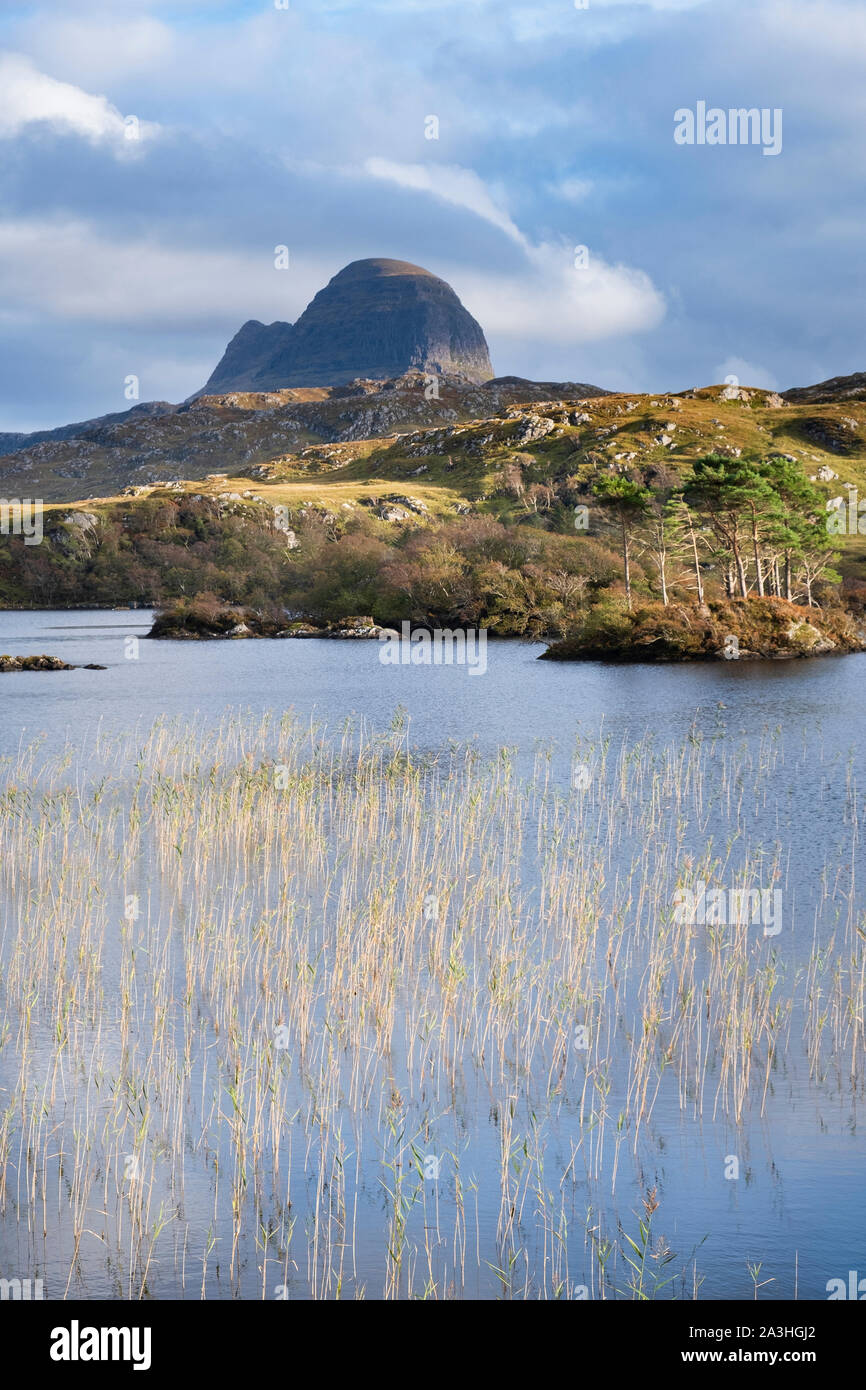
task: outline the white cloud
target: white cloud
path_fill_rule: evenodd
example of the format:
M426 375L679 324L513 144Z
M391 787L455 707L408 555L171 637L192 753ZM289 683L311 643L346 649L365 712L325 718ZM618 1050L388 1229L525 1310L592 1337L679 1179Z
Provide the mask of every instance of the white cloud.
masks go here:
M365 169L369 174L461 207L502 231L525 255L525 266L507 274L459 270L447 279L466 288L467 306L489 334L563 344L577 344L646 330L657 325L665 315L664 299L643 271L609 263L590 250L586 263L577 268L576 248L547 242L535 246L521 231L476 173L466 168L438 164L407 165L381 159L367 159Z
M577 5L574 0L548 0L532 5L518 4L506 7L504 16L516 39L522 42L544 41L554 37L571 37L579 24L584 26L583 41L586 45L598 46L619 41L644 28L655 12L684 12L710 4L710 0L590 0L584 5Z
M293 320L339 266L314 260L293 259L290 270L275 270L273 248L263 245L261 255L213 251L197 246L168 246L142 240L109 240L84 221L45 222L30 220L0 222L0 301L7 321L27 322L42 318L121 326L131 331L155 327L173 331L202 329L234 332L247 318Z
M516 343L531 342L568 347L646 331L660 324L665 314L665 301L644 272L622 265L610 265L590 250L587 266L576 269L571 248L546 244L529 249L525 271L509 274L455 271L450 279L466 305L479 320L488 336Z
M767 29L772 29L781 45L801 48L811 53L822 53L846 62L861 63L866 55L866 15L860 3L850 4L840 3L836 0L774 0L767 5L764 17Z
M499 206L484 183L474 171L458 166L439 164L404 164L376 157L365 160L364 170L374 177L392 182L403 188L428 193L441 200L468 210L501 230L512 240L525 248L526 240L506 211Z
M57 131L75 133L93 142L110 141L119 149L132 149L139 139L152 135L159 127L141 120L135 127L103 96L92 95L71 84L59 81L39 71L30 59L20 54L7 53L0 55L0 138L14 137L28 126L39 123L46 124Z
M289 271L275 270L273 248L263 245L261 255L104 238L87 222L0 221L0 301L5 322L31 322L39 318L121 326L131 331L155 327L176 331L204 329L232 332L249 318L294 320L340 266L323 259L293 257ZM434 267L452 284L486 331L499 337L568 346L643 331L658 324L665 314L664 299L644 272L621 265L610 265L590 250L588 266L576 270L571 248L545 244L525 247L525 265L513 271L497 273L458 267Z
M586 199L594 189L594 183L590 180L573 177L566 177L554 182L549 182L544 186L552 195L566 202L577 203Z
M721 384L730 376L736 377L738 385L768 390L780 390L778 380L768 369L737 356L729 356L722 364L715 369L712 384Z
M128 13L130 6L108 10L100 7L94 14L52 15L50 22L41 14L30 15L18 30L16 46L27 52L41 67L84 84L114 82L130 74L153 72L170 62L177 46L175 33L168 25L149 15Z

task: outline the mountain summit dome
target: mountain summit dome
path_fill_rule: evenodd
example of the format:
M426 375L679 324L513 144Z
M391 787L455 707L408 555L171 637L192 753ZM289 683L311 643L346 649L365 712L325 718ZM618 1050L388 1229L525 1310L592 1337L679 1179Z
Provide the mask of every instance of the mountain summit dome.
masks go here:
M295 324L247 322L234 337L203 390L208 394L237 390L271 390L289 387L343 385L357 378L388 379L414 369L437 374L459 374L477 383L493 378L488 350L482 329L446 282L423 268L404 261L376 258L356 261L344 267L319 291Z

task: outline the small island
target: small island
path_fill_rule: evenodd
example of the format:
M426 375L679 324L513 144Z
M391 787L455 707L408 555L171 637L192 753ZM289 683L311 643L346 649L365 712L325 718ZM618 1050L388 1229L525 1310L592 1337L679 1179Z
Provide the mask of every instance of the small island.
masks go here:
M67 671L80 669L91 670L106 670L104 666L92 663L80 667L76 665L67 663L58 658L43 654L18 657L14 657L3 653L0 657L0 674L16 672L47 671Z
M598 613L572 636L555 642L539 658L557 661L602 660L629 662L674 662L694 660L782 660L866 650L864 635L849 614L841 610L817 611L774 598L714 601L700 605L641 603L629 611Z

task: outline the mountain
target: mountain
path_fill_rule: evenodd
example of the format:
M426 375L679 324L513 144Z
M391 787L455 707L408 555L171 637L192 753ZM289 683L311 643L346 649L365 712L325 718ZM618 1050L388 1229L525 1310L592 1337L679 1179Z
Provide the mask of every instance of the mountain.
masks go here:
M45 442L75 439L98 439L104 428L142 419L154 418L174 412L179 407L163 401L141 403L125 411L108 414L85 421L29 433L12 432L0 433L0 456L20 451Z
M782 393L785 400L793 404L829 404L847 401L866 401L866 373L861 372L845 376L835 377L815 385L801 388L793 388Z
M446 282L419 266L391 259L365 259L346 265L315 297L294 325L278 322L267 325L249 320L235 336L200 394L346 384L358 378L389 379L413 370L439 375L460 375L477 384L494 377L483 331Z

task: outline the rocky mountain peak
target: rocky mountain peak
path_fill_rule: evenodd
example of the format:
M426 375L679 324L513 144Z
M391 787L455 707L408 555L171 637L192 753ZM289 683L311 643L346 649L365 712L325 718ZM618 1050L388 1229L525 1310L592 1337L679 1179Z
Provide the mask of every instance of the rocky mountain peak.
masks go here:
M414 369L442 375L460 375L477 384L494 376L483 331L447 283L424 268L397 259L375 258L355 261L344 267L320 290L294 325L282 322L266 325L250 320L237 332L203 390L204 394L310 386L344 385L358 378L389 379Z

